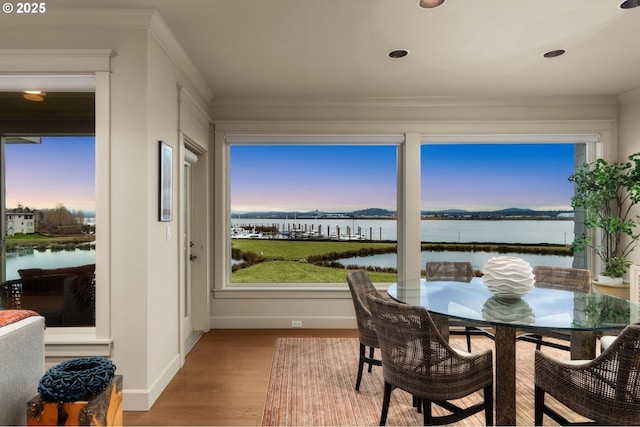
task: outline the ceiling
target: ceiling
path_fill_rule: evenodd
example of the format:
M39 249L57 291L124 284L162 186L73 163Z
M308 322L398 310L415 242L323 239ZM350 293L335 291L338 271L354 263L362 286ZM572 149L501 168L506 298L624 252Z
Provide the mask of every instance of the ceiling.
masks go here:
M67 135L72 134L80 135L93 134L95 130L95 92L47 92L42 95L42 102L26 100L22 92L0 92L0 134L7 135L43 134L48 135L63 134Z
M564 95L617 95L640 87L640 50L637 45L640 28L640 8L623 10L618 7L622 0L446 0L442 6L432 9L419 8L416 0L57 0L48 2L47 8L157 8L177 37L217 98L296 97L374 97ZM566 49L566 55L550 59L542 58L543 53L555 49ZM390 59L388 53L395 49L407 49L410 55L399 59Z

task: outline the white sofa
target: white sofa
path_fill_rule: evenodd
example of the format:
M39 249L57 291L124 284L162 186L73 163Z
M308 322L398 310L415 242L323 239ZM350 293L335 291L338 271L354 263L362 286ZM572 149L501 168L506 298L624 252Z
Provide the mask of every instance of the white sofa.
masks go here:
M14 323L0 327L0 425L26 425L26 418L27 402L36 395L39 382L44 373L45 362L44 349L44 317L38 316L32 316Z

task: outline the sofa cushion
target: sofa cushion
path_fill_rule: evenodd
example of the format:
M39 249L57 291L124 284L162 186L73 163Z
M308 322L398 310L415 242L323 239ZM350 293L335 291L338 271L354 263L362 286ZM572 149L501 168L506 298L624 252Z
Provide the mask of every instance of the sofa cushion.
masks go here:
M30 310L15 310L9 309L11 310L0 310L0 327L6 326L32 316L40 316L37 312Z

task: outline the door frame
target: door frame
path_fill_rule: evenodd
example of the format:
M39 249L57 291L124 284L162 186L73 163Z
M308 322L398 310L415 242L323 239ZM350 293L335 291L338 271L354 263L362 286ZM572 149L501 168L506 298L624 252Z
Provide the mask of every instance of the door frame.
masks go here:
M209 274L209 242L208 217L209 207L208 184L206 180L208 173L206 157L206 152L197 144L188 138L184 133L180 131L180 144L179 149L181 162L179 171L180 185L180 211L179 234L180 262L179 311L179 342L181 366L183 365L186 356L201 336L210 329L210 322L209 311L210 307ZM187 302L185 296L186 280L187 274L191 279L191 288L189 313L193 330L190 334L185 331L185 307ZM198 155L198 161L190 165L191 172L189 178L185 172L185 161L187 150ZM191 197L185 193L186 185L185 180L191 179L190 191L192 195L197 193L199 197ZM193 262L187 261L188 254L197 257ZM190 202L190 207L186 206L186 202ZM186 220L189 215L191 220ZM201 236L199 239L193 236ZM193 246L189 245L193 241Z

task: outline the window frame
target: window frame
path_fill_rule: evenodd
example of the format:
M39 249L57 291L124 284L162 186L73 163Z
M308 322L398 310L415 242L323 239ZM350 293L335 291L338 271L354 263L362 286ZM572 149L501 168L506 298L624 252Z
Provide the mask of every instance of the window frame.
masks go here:
M89 79L93 81L95 94L95 149L96 163L95 182L96 204L96 222L100 224L100 238L96 245L96 326L76 328L71 327L49 328L45 332L46 355L57 357L82 356L86 355L111 356L110 299L110 238L111 234L109 217L110 171L110 150L110 61L113 51L109 49L18 49L0 51L0 73L7 84L13 84L19 91L25 81L37 82L36 86L45 87L47 82L56 82L71 91L86 83Z
M401 134L379 134L373 135L363 134L241 134L228 133L224 135L223 151L225 168L224 175L224 195L224 201L223 230L229 230L231 226L231 179L231 146L251 145L256 146L265 145L284 146L288 145L305 146L337 146L341 145L358 146L395 146L397 150L397 162L400 154L400 147L405 143L405 136ZM242 290L269 289L278 291L299 290L323 290L327 291L344 288L345 283L295 283L236 283L232 282L231 259L231 246L232 240L228 232L222 234L222 251L217 250L218 256L215 260L221 259L221 263L224 273L224 284L222 288L234 290ZM401 173L397 167L397 180Z
M420 183L420 151L422 144L429 143L441 144L496 143L583 143L587 145L588 160L591 161L597 154L601 156L606 147L605 143L611 136L605 126L598 130L597 123L591 125L586 132L559 132L551 125L551 132L544 132L549 126L540 125L541 131L522 133L476 133L460 134L454 130L465 127L460 124L451 124L440 128L451 128L452 132L428 132L423 129L415 130L413 125L381 126L396 129L408 128L412 131L399 133L366 134L384 138L389 135L397 135L398 157L398 280L404 280L420 276L421 258L420 238L417 233L410 233L420 225L421 194ZM214 161L214 167L220 179L216 188L223 196L220 204L215 207L215 229L224 234L216 240L214 270L222 273L215 276L223 280L214 280L214 297L230 298L241 295L234 291L247 291L247 297L254 296L277 298L285 294L288 298L322 296L329 297L328 291L336 291L336 286L272 286L266 283L259 283L252 287L239 287L230 284L230 237L224 231L230 228L229 160L229 144L241 142L255 144L256 138L270 137L263 140L265 144L273 143L273 137L281 138L285 137L292 141L308 140L319 134L312 132L292 135L277 132L256 134L220 129L214 133L215 144L223 151ZM326 138L347 139L352 135L320 134ZM497 130L503 126L497 125Z

